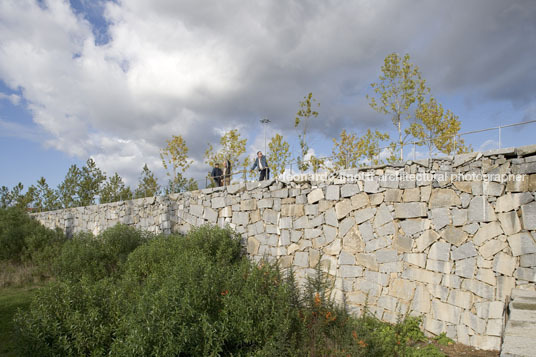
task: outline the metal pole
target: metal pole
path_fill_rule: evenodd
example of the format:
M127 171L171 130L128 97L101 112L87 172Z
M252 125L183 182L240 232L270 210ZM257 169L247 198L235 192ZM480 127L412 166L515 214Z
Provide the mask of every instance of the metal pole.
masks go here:
M267 152L266 137L266 125L271 122L269 119L265 118L263 119L262 119L259 121L263 124L264 128L264 153L266 156Z
M501 149L501 126L499 125L498 129L498 133L499 137L498 140L498 148Z

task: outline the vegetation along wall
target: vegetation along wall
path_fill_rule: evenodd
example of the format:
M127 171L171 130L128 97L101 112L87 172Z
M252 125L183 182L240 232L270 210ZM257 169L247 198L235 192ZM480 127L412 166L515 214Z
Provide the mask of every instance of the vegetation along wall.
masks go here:
M60 227L70 233L81 231L99 232L120 222L154 232L188 231L191 227L206 224L229 225L242 235L251 259L278 259L283 267L292 267L301 280L318 264L334 278L334 297L357 314L366 306L382 320L394 322L399 314L424 314L424 330L435 335L444 332L456 341L484 349L499 349L507 299L515 286L535 290L536 272L536 146L467 154L430 160L410 161L403 164L344 171L332 175L299 177L281 181L247 182L224 187L143 199L40 213L33 216L50 228Z

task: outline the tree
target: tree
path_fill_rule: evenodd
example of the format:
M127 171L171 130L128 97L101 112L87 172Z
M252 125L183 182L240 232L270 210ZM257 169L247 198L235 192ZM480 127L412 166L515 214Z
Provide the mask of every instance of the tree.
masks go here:
M109 177L106 181L102 186L99 196L100 196L99 201L101 203L106 203L122 201L133 199L132 198L133 195L130 187L126 186L122 178L116 172L113 176Z
M160 193L160 187L158 184L157 179L153 173L148 168L147 164L145 164L142 171L139 181L138 186L135 191L135 198L141 198L155 196Z
M64 179L58 187L59 198L61 203L64 208L76 207L79 206L78 189L80 182L81 177L81 172L77 165L73 163L70 167Z
M30 187L26 193L23 193L24 189L24 185L20 182L10 190L5 186L0 187L0 208L16 207L22 209L28 208L30 204L35 200L36 190L34 186L30 186Z
M184 139L180 136L173 135L171 140L166 140L167 146L161 150L160 155L164 168L168 170L167 175L170 176L170 180L165 192L170 193L180 192L197 187L197 183L192 179L186 179L184 176L185 171L189 168L193 161L188 159L188 152L189 150Z
M456 140L456 136L461 128L461 123L455 115L449 110L445 111L440 103L437 102L433 97L427 102L421 104L416 113L417 122L411 124L410 129L413 136L418 140L417 145L428 147L429 156L431 159L434 150L447 154L453 153L457 154L470 151L470 147L467 147L462 139Z
M314 174L318 173L318 171L324 167L325 163L325 158L320 158L313 155L312 154L308 161L312 170Z
M55 210L61 208L57 191L51 188L46 181L45 177L41 177L37 182L35 199L34 204L34 209L41 211L46 211Z
M268 162L271 172L274 178L275 178L284 173L290 158L289 145L283 138L283 135L277 134L273 137L272 137L268 145L269 151L267 154Z
M310 162L306 161L305 158L309 150L309 147L306 138L307 133L310 120L318 117L318 112L314 109L319 108L320 104L313 97L311 92L303 98L305 99L299 102L299 109L296 115L295 122L295 128L301 127L299 133L300 149L301 153L297 157L297 163L298 167L302 172L307 170L310 166Z
M366 133L358 139L358 149L359 155L364 157L368 160L371 165L377 165L380 161L379 157L381 150L380 142L390 139L388 133L382 133L377 130L373 132L371 129L368 129Z
M220 137L220 147L217 152L210 142L206 151L205 152L205 163L211 167L216 163L222 164L225 160L229 160L231 164L231 169L233 170L238 167L244 167L244 163L246 159L242 160L239 157L246 152L246 147L247 139L241 139L238 129L232 129Z
M352 168L356 168L360 157L359 149L358 136L354 133L348 133L344 129L340 134L340 138L338 142L337 139L333 138L332 157L333 170L336 170Z
M105 175L97 166L93 159L90 158L86 161L86 165L81 169L78 191L79 202L80 206L86 206L94 204L98 195L100 191L101 185L106 179Z
M371 84L377 97L371 97L367 95L371 107L378 112L391 115L393 123L397 129L398 133L398 142L396 142L396 146L400 154L400 160L403 160L403 147L410 133L409 129L404 131L402 121L411 119L411 108L414 103L420 104L424 99L424 95L430 91L426 86L418 67L410 62L409 53L402 58L397 53L392 53L385 58L384 63L381 69L383 74L379 78L379 82Z

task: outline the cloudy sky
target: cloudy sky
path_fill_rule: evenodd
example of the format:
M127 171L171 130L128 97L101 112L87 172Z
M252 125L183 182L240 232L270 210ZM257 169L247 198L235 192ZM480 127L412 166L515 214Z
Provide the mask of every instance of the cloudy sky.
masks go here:
M371 83L377 80L384 57L392 52L409 53L413 62L418 66L436 98L461 119L462 132L536 119L536 0L458 0L280 1L114 0L0 0L0 185L11 187L20 181L28 187L43 175L53 187L61 181L71 164L81 165L91 156L108 175L116 171L134 186L144 163L164 178L158 151L172 135L183 135L195 162L188 174L199 179L209 170L202 162L208 142L214 143L225 130L236 128L248 139L248 150L253 153L264 148L264 135L259 119L269 117L268 138L276 132L284 135L296 151L297 141L293 124L299 101L310 91L321 104L319 117L312 125L312 147L318 156L330 155L332 138L345 129L360 133L368 128L394 133L390 118L376 113L368 105L366 98ZM502 130L502 147L535 143L536 124ZM477 149L490 149L498 146L497 132L469 135L465 139Z

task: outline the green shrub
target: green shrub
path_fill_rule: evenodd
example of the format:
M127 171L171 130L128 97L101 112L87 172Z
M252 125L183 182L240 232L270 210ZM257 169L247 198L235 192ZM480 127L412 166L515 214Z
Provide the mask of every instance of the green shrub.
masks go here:
M127 259L129 254L148 239L149 235L134 228L122 225L117 225L106 230L95 238L91 233L78 233L71 239L65 242L53 264L54 275L59 279L77 281L84 277L88 279L98 280L107 277L116 277L120 274L120 270Z
M119 226L96 238L80 235L63 246L61 260L65 270L64 280L53 284L38 294L27 313L19 313L16 320L19 332L22 355L90 355L135 356L146 355L163 356L176 355L211 356L222 355L245 356L304 356L319 355L342 356L379 356L402 355L417 356L432 347L420 350L415 345L423 336L419 329L420 319L408 318L395 325L386 324L367 314L359 318L352 317L330 298L331 281L319 270L307 281L303 294L297 287L293 273L283 274L276 265L267 263L253 264L242 254L239 236L229 230L205 226L195 230L186 236L160 236L147 241L142 237L133 245L130 239L132 233ZM122 257L113 262L104 254L107 248ZM67 269L67 262L73 263L73 268Z
M33 262L34 260L39 264L43 263L43 258L54 253L48 253L55 249L63 243L65 239L64 234L58 229L54 231L43 226L38 222L30 217L25 211L14 207L0 209L0 260L10 260L14 262Z

